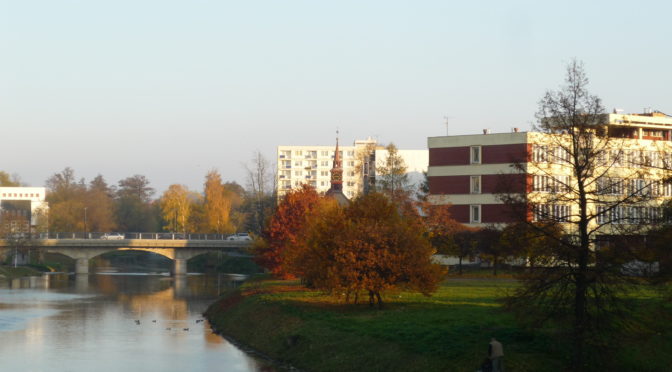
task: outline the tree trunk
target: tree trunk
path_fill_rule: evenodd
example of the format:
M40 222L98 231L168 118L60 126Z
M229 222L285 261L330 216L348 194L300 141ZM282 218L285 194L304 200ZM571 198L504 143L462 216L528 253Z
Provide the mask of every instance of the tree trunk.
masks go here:
M498 258L499 257L495 256L493 258L493 276L497 276L497 266Z
M369 305L370 307L374 307L375 302L374 297L374 292L370 290L369 291Z
M459 275L462 275L462 263L463 257L461 254L459 257L458 269Z
M383 305L382 299L380 294L379 292L375 292L376 297L378 302L378 308L381 309L382 309Z

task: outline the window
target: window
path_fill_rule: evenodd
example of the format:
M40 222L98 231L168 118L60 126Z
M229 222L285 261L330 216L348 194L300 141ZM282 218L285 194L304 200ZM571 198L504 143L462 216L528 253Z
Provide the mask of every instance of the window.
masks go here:
M324 167L325 166L329 166L329 161L321 161L320 165Z
M302 161L295 161L294 164L294 166L302 166Z
M322 176L329 176L329 171L321 171L320 174Z
M324 157L328 157L329 155L329 151L322 151L321 150L320 155Z
M471 164L480 164L481 162L481 146L472 146L470 149L470 160Z
M481 176L471 176L470 179L470 192L473 194L480 194L481 192Z
M550 204L539 204L533 206L533 221L546 221L548 220L560 222L568 222L570 217L570 205Z
M480 223L481 221L481 205L470 205L470 223Z
M300 156L302 155L302 151L301 150L297 150L296 152L295 150L295 154L296 156Z
M353 157L354 155L354 151L348 151L347 154L348 157Z
M537 144L533 145L533 151L532 158L533 162L547 162L548 160L548 146L544 145L535 145Z
M355 186L355 182L352 181L348 181L347 184L348 187L352 187Z
M355 171L351 171L347 173L349 174L348 175L352 177L356 176L355 175Z
M347 165L351 167L354 167L355 166L355 162L353 161L348 161Z
M297 176L302 176L302 171L295 171L294 175Z

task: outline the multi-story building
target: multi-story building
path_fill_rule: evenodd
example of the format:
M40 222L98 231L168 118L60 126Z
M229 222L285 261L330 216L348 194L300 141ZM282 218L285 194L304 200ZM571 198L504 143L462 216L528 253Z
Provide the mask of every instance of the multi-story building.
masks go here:
M331 173L335 152L335 146L277 146L277 194L279 198L291 190L306 184L313 186L319 193L325 193L331 186ZM352 146L339 146L341 164L343 172L342 188L343 194L350 198L355 197L366 190L375 183L375 169L382 164L387 156L387 151L373 139L369 138L365 140L356 140ZM419 178L415 175L427 170L428 160L428 150L398 150L399 154L406 163L411 180L415 181Z
M463 223L475 226L504 224L523 219L535 221L549 216L561 222L577 214L569 189L575 185L570 165L568 135L533 132L521 132L516 129L512 132L491 134L485 129L482 134L434 137L428 138L429 156L428 176L431 201L436 204L450 204L453 217ZM594 225L634 224L653 219L662 214L662 203L672 197L672 185L666 182L672 165L672 117L656 112L641 114L604 114L606 139L603 150L598 155L594 182L589 183L590 191L596 196L589 206L590 213L595 216ZM530 207L517 210L501 200L503 191L522 194ZM629 201L610 209L618 198Z

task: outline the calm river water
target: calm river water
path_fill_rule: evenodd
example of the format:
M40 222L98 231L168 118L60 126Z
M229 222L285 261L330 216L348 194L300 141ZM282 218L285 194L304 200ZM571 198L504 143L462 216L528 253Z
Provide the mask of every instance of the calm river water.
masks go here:
M221 337L213 333L201 314L219 293L238 283L227 276L190 275L182 278L174 278L164 275L128 274L92 274L78 277L59 274L0 282L0 370L5 371L78 371L110 372L155 371L257 371L269 369Z

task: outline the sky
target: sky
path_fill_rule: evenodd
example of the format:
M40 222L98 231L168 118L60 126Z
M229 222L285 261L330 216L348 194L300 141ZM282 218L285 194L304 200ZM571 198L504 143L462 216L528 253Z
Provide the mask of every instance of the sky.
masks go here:
M528 131L543 93L561 87L567 63L575 59L582 61L590 81L589 91L601 97L606 108L640 113L647 107L672 115L672 30L669 23L672 1L370 1L40 0L0 0L0 170L18 175L29 186L43 186L46 179L69 166L86 182L101 173L110 184L136 174L145 175L159 194L175 182L200 192L207 170L217 169L225 180L246 184L245 165L257 150L274 163L277 145L333 145L337 128L343 144L371 136L383 144L393 142L401 149L426 149L428 136L480 133L485 127L493 132L509 132L514 126Z

